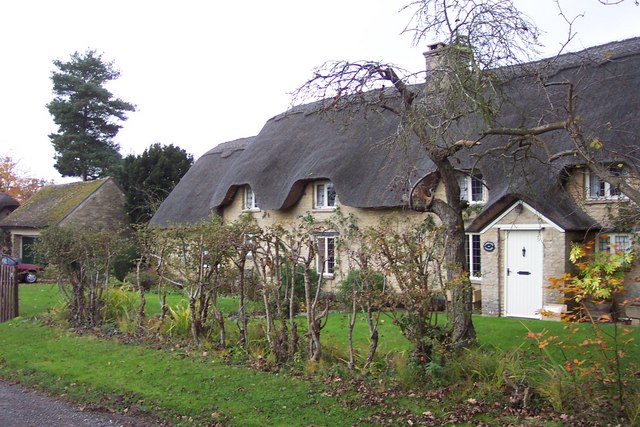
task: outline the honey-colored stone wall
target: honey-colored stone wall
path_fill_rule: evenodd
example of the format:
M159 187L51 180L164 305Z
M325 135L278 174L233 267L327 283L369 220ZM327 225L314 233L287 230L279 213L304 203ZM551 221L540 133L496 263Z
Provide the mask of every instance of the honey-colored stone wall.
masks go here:
M314 183L307 183L303 194L298 203L289 209L273 211L257 210L243 210L244 188L239 188L232 202L223 209L223 221L232 222L244 213L248 213L255 218L259 226L264 227L280 224L286 227L293 227L301 216L311 213L320 226L335 215L335 209L314 209ZM383 216L397 221L399 225L404 224L408 221L422 221L427 214L410 210L394 209L387 209L383 210L354 208L340 204L339 195L335 201L344 216L353 214L357 219L359 227L364 228L378 225ZM334 291L337 284L347 275L349 268L345 255L348 248L336 253L337 262L333 278L325 279L325 289Z

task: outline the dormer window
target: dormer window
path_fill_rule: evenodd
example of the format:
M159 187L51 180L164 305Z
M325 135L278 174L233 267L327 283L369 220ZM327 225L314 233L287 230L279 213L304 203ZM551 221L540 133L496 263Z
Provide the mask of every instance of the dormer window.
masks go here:
M588 172L585 176L585 185L587 192L587 199L592 200L623 200L627 198L620 190L620 189L611 185L610 183L606 182L593 172ZM623 177L627 175L627 173L621 166L613 166L608 169L612 176Z
M259 210L256 199L255 194L252 189L249 185L245 185L247 186L244 186L244 210Z
M334 209L336 206L336 194L333 183L329 181L322 181L314 184L314 196L315 194L314 207L316 209Z
M480 174L475 175L463 175L459 176L458 181L460 188L460 199L466 201L470 204L486 203L488 196L484 182Z

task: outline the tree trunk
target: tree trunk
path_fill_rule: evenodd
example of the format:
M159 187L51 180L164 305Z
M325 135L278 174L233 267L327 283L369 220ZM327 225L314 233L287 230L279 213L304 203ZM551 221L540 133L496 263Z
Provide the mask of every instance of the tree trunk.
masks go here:
M198 341L200 337L202 328L200 322L199 315L196 302L197 300L197 296L190 292L189 298L188 302L190 311L190 318L192 338L196 341Z
M136 328L141 329L143 324L145 312L144 314L146 302L144 286L142 284L140 279L140 275L141 261L138 261L136 265L136 278L137 286L139 293L139 297L140 303L137 311L136 322Z
M356 294L357 293L353 292L352 299L352 303L351 310L348 327L348 334L349 358L348 368L352 371L355 367L355 356L353 342L353 332L356 320L357 310Z
M309 360L319 363L321 355L320 334L320 322L316 315L316 309L317 299L314 295L312 300L312 294L309 263L305 263L303 276L304 280L306 310L306 314L308 326L309 346ZM323 272L319 271L319 281L318 286L322 286L320 282Z
M293 358L295 354L298 350L298 345L299 339L297 325L295 318L296 313L295 310L295 283L296 265L292 259L291 264L291 269L289 292L289 321L291 333L289 349L289 357Z
M219 334L220 348L226 348L226 331L225 327L224 316L217 306L218 302L218 294L216 289L211 289L211 303L213 312L213 316L217 323L219 328Z
M274 347L274 340L272 336L273 325L273 321L270 306L270 301L268 295L268 290L264 283L262 289L263 302L265 307L266 337L270 348L272 353L275 354L276 350Z
M434 199L431 206L431 211L439 217L445 229L445 264L447 285L451 292L451 305L449 321L450 342L453 348L459 348L468 346L475 340L476 334L471 318L473 289L469 277L465 249L465 243L466 237L464 223L462 214L463 210L460 200L460 190L455 169L447 158L439 160L434 160L439 171L445 188L446 201ZM432 158L437 157L432 154Z
M245 260L243 259L238 263L239 275L239 279L238 283L239 289L239 302L238 317L239 339L239 345L246 349L248 344L247 329L247 323L245 301Z
M378 330L378 324L377 319L374 323L371 304L367 302L367 306L365 315L369 331L370 337L370 341L369 350L365 360L364 366L365 370L370 365L374 358L376 353L379 339Z

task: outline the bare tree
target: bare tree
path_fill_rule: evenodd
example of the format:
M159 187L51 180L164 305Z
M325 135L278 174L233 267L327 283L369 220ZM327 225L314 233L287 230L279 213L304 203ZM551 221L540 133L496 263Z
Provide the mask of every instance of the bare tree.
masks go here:
M345 216L338 208L332 221L332 228L339 232L339 237L335 248L346 254L346 260L349 271L346 278L340 282L337 295L337 299L350 308L350 316L347 329L350 358L348 365L349 369L354 369L356 364L356 355L353 342L353 332L355 328L358 311L362 312L369 331L369 349L363 363L363 368L367 369L374 359L378 346L379 338L378 327L382 312L381 308L386 304L386 279L382 272L382 268L377 261L376 240L379 236L373 228L361 228L358 224L357 218L351 214Z
M594 152L598 148L591 138L586 138L574 108L574 96L571 85L567 83L566 119L547 123L544 116L521 125L502 127L496 119L504 104L511 101L504 98L501 78L516 65L520 67L537 52L539 31L534 23L519 11L511 0L415 0L404 8L414 14L404 31L413 33L415 44L438 39L427 54L427 71L412 74L389 63L370 61L337 61L326 63L316 69L312 77L293 93L296 102L321 99L316 107L322 111L339 109L349 111L364 109L392 111L399 117L397 142L410 138L417 139L437 171L409 200L420 199L412 208L436 214L443 225L448 243L444 263L448 282L456 285L451 287L450 341L456 347L472 341L475 335L471 320L472 288L465 274L464 230L463 213L465 206L461 203L455 159L460 151L472 148L474 155L482 155L477 146L483 138L489 135L511 136L500 150L523 150L519 145L528 139L527 145L544 133L565 129L575 143L575 149L565 154L582 156L590 169L635 200L639 193L629 186L626 177L611 172ZM433 197L437 185L444 187L445 197L441 199ZM537 71L535 62L527 72L535 76ZM569 31L567 43L573 34Z
M230 243L235 253L231 259L237 270L237 293L239 298L238 319L237 324L239 331L239 340L238 345L246 349L249 343L248 338L248 321L246 307L248 286L252 277L253 271L248 264L248 260L256 249L256 244L254 237L261 232L253 216L248 215L242 215L229 226L231 230L230 236Z
M400 328L403 334L412 344L412 359L423 364L431 361L435 349L446 344L446 331L438 320L438 303L445 300L445 291L454 288L457 284L449 282L443 283L442 269L444 264L447 237L441 228L436 226L431 217L426 217L424 221L417 224L397 223L388 219L384 220L371 232L375 238L375 244L380 262L386 273L395 280L396 287L388 298L396 309L392 311L394 321Z
M149 253L145 256L155 267L161 279L184 292L188 299L191 332L194 340L199 340L204 333L210 310L221 328L221 345L224 345L224 321L217 307L217 298L219 289L226 278L229 269L227 265L233 257L232 236L233 230L223 224L220 217L214 215L196 224L176 225L166 229L151 229L152 237L148 245Z

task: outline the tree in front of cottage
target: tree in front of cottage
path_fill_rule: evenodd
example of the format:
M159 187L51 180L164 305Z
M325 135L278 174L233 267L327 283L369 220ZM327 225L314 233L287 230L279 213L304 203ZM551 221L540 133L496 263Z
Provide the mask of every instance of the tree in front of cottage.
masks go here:
M406 31L416 31L416 44L429 35L446 39L446 43L433 45L426 55L428 63L426 73L409 73L389 63L374 61L337 61L326 63L317 69L312 77L295 92L296 101L319 100L324 111L343 110L358 114L367 109L369 115L384 110L396 113L401 120L395 143L401 146L408 139L417 139L437 171L428 188L424 188L425 199L411 205L414 209L435 214L442 224L447 244L443 262L451 295L450 316L446 333L440 335L453 348L465 347L475 340L475 331L471 320L472 304L472 287L466 270L464 212L466 205L461 199L457 153L476 147L476 140L468 134L475 119L491 122L495 113L493 102L498 98L494 84L494 74L485 72L493 66L517 63L525 52L536 50L537 27L508 2L494 0L483 2L460 2L453 10L447 1L424 1L411 2L407 8L414 9L414 19ZM439 183L444 188L445 196L440 198L433 197ZM421 79L424 85L416 85Z
M55 167L63 177L81 177L84 181L97 179L112 174L114 166L120 164L119 146L113 140L121 128L120 122L127 120L126 112L136 111L134 105L115 97L104 85L120 77L120 72L114 68L113 62L106 61L94 49L81 53L75 52L68 61L57 60L53 62L57 70L52 72L51 77L55 98L46 106L58 127L58 132L50 134L49 137L55 150Z

